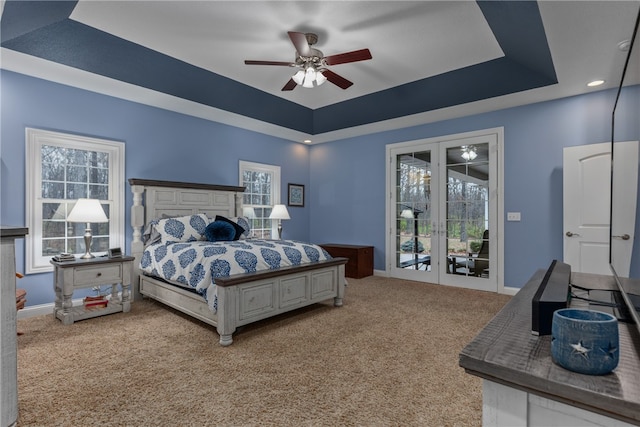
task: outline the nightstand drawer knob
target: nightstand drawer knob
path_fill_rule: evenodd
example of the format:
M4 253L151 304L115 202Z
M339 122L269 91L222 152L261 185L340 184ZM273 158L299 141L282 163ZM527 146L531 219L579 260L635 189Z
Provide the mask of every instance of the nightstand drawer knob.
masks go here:
M96 276L99 277L102 275L101 271L100 273L99 271Z

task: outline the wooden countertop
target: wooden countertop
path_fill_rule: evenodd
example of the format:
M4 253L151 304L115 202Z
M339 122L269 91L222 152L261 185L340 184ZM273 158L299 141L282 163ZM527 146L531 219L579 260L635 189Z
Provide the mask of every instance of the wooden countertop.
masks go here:
M539 270L513 298L459 354L459 364L470 374L498 383L634 424L640 424L640 335L634 325L619 322L620 348L620 359L618 367L611 373L603 376L593 376L575 373L558 366L552 361L550 349L551 336L534 336L531 332L531 300L546 270ZM596 289L610 289L615 287L613 277L579 273L572 273L572 284ZM640 290L640 281L629 281L631 288Z

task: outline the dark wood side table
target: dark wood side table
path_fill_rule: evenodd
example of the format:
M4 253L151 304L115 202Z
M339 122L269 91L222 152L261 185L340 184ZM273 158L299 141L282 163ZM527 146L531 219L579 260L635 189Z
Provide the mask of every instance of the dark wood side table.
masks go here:
M352 278L361 278L373 275L373 258L374 246L368 246L341 244L328 243L319 245L328 252L333 257L344 257L350 259L345 266L345 276Z

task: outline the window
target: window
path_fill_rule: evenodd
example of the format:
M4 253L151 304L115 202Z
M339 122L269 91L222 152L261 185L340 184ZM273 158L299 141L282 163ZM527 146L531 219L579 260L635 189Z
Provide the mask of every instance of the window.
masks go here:
M99 255L106 252L111 247L123 247L124 240L124 143L36 129L26 128L26 170L27 174L26 219L30 232L26 237L26 269L28 273L52 271L51 257L62 252L81 254L85 252L83 235L87 224L66 222L67 216L78 198L99 199L110 222L90 224L93 236L91 252Z
M240 185L245 187L245 194L243 200L243 206L245 210L245 216L250 216L253 238L275 238L277 235L277 230L273 225L269 217L273 205L280 203L280 167L271 165L242 161L240 161L239 165L240 179L239 177Z

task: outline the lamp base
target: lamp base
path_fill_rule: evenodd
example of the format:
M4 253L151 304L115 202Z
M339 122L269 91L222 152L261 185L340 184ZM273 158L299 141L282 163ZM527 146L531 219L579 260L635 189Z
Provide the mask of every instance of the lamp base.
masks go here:
M92 254L90 252L92 238L91 230L88 223L87 225L87 229L86 227L84 237L86 253L79 258L82 259L91 259L96 257Z
M282 240L282 231L283 227L282 227L281 223L279 223L278 228L278 236L279 240Z

